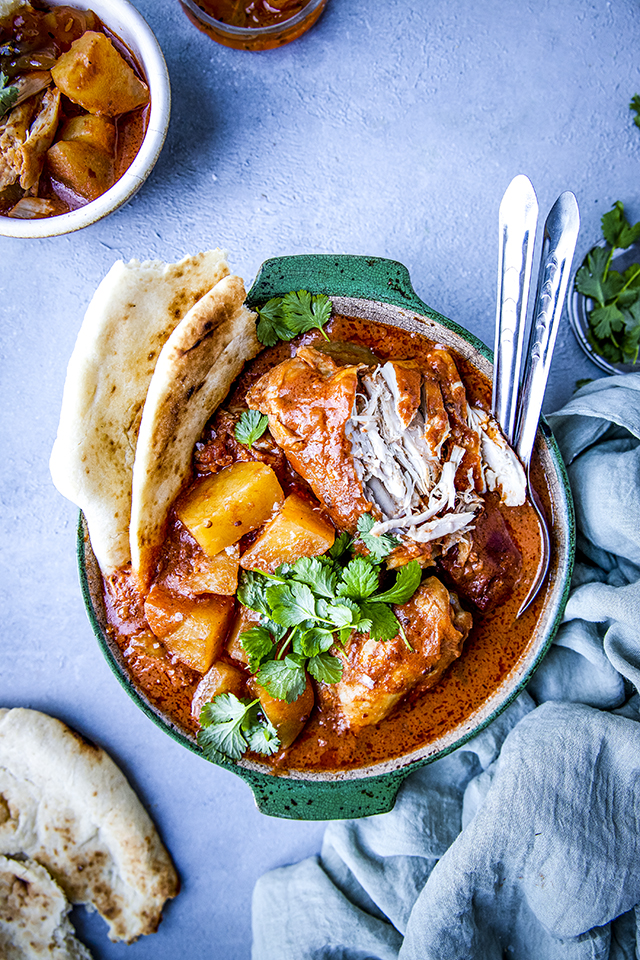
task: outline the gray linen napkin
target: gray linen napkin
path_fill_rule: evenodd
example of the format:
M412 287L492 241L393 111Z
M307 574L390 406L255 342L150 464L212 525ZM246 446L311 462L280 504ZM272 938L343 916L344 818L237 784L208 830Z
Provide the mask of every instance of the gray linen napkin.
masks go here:
M463 960L601 960L636 960L640 955L640 557L640 373L603 379L583 387L563 409L549 418L567 464L576 505L579 556L565 617L553 647L524 693L480 735L454 753L416 772L405 782L392 812L363 820L332 823L327 827L321 856L272 871L257 882L253 900L254 960Z

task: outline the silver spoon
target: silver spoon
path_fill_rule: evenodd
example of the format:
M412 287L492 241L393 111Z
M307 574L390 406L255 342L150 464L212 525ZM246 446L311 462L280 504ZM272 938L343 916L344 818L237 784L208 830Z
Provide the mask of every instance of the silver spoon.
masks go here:
M525 374L517 405L519 410L515 438L515 449L526 471L529 498L540 520L542 547L538 569L528 593L518 612L518 618L534 599L547 573L550 559L550 541L547 523L530 480L530 464L565 297L580 224L578 204L573 193L566 191L560 195L549 213L545 224L536 298L534 306Z

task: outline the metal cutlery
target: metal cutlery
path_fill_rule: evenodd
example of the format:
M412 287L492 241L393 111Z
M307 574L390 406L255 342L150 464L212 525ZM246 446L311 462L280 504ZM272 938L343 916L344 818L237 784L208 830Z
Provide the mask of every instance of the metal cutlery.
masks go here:
M500 252L494 371L493 412L508 440L514 447L526 471L528 494L540 522L541 552L539 565L527 595L518 612L519 617L536 596L548 571L550 559L550 540L548 528L538 497L531 483L530 470L531 460L579 228L579 212L575 196L569 191L562 193L553 206L545 222L536 297L534 304L524 377L520 384L520 366L538 205L532 185L522 174L513 180L504 196L500 210Z

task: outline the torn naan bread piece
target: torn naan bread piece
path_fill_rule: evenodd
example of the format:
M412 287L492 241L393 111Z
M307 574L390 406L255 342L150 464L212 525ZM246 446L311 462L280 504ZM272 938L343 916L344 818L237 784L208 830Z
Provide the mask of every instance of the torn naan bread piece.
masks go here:
M246 296L243 281L238 276L227 276L200 300L184 318L164 346L153 374L143 412L133 470L131 526L131 550L132 566L141 586L147 587L152 576L155 553L162 542L169 510L191 469L194 446L208 420L226 395L245 362L253 358L263 348L256 336L256 315L243 305Z
M17 708L0 711L0 853L9 856L23 854L47 869L71 903L92 905L108 923L110 940L130 942L157 929L165 901L177 894L180 885L173 865L150 818L125 777L105 751L85 740L62 722L38 711Z
M198 300L229 272L225 252L216 249L169 264L159 261L117 261L97 289L88 308L69 363L64 390L59 428L49 465L56 489L83 510L90 532L92 547L105 577L130 560L129 539L132 471L139 427L147 392L161 349L178 324Z
M68 917L71 906L60 887L40 864L28 859L19 861L0 856L0 956L6 960L92 960L91 952L75 937L75 932Z

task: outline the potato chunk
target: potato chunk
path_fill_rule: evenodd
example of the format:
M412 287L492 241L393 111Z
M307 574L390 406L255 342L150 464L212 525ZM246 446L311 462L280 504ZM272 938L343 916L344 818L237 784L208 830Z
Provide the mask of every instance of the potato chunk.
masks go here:
M149 102L149 91L103 33L87 31L72 44L68 52L61 55L52 69L51 74L55 84L68 98L91 113L113 117L130 111Z
M145 616L153 633L161 640L168 651L197 672L204 674L221 652L232 615L234 603L233 598L214 596L204 599L192 600L172 594L158 586L154 586L145 601Z
M89 113L71 118L64 124L57 140L66 141L79 141L87 143L95 149L109 155L113 155L115 143L115 124L110 120L101 116L96 116Z
M109 156L85 142L77 141L55 143L47 152L47 164L52 178L68 187L76 194L89 201L95 200L109 189L113 183L113 164Z
M293 563L301 557L308 557L320 555L330 549L334 542L335 532L333 525L314 509L312 505L295 494L291 494L284 502L278 514L266 525L264 530L253 544L242 556L240 563L244 569L257 569L273 572L282 563Z
M262 462L237 462L199 483L178 504L176 511L178 517L196 540L206 554L214 556L238 541L246 533L264 524L284 501L284 494L272 468Z
M240 639L242 634L254 627L260 625L262 619L260 614L243 605L239 605L234 617L230 632L226 644L226 652L232 658L242 663L249 664L249 658L243 647Z
M242 671L222 661L216 661L202 678L195 692L192 702L192 716L199 721L201 709L206 703L210 702L217 696L224 693L231 693L238 697L242 697L244 693L245 677Z
M186 591L194 594L211 593L233 597L238 587L239 557L239 547L236 543L212 557L200 554L193 559L192 573L181 579L180 592Z
M250 686L255 696L259 698L261 707L266 716L276 729L283 749L289 747L301 732L309 718L314 705L314 690L308 675L305 691L292 703L272 697L254 678L250 682Z

